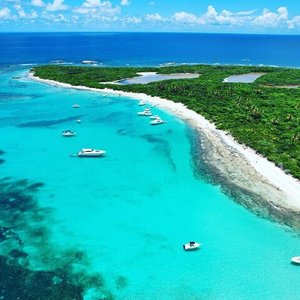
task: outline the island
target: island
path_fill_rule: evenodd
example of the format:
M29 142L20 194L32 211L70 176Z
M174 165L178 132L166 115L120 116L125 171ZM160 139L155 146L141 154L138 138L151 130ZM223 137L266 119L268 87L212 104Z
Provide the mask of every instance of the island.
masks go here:
M206 147L201 153L203 160L220 174L219 181L227 180L247 193L252 193L252 202L246 201L242 204L260 213L262 209L267 209L270 215L293 226L300 227L299 216L300 208L300 101L300 69L259 66L193 65L181 65L158 67L91 67L47 65L34 67L30 73L30 77L47 83L82 89L91 89L128 96L138 100L146 100L177 115L188 122L198 130L201 141ZM126 79L138 77L146 73L165 75L169 74L194 74L195 76L180 77L143 84L115 84ZM232 80L233 76L246 76L246 80ZM248 79L254 77L254 82Z

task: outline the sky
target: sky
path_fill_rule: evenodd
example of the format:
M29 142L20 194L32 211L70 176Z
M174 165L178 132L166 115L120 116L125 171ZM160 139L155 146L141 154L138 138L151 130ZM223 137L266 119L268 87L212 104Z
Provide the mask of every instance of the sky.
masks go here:
M71 31L106 32L111 31L172 32L244 33L281 34L300 34L300 0L187 0L84 0L0 0L0 32L66 32Z

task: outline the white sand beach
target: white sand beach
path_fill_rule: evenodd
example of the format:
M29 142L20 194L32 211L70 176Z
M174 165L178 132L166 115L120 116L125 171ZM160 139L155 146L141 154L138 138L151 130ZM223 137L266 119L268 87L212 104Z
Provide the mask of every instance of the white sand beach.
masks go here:
M300 213L300 181L287 174L265 158L255 153L255 151L247 147L236 142L230 135L223 131L219 130L211 123L203 117L195 112L187 108L182 103L176 103L167 99L163 99L158 97L152 97L145 94L124 92L111 89L98 89L81 86L74 86L49 80L40 79L29 73L28 77L38 81L56 86L85 90L89 90L118 95L132 98L138 101L144 101L150 104L173 114L190 124L199 131L203 143L203 147L209 147L209 150L205 158L208 163L212 165L223 174L228 179L236 185L244 190L255 193L275 210Z

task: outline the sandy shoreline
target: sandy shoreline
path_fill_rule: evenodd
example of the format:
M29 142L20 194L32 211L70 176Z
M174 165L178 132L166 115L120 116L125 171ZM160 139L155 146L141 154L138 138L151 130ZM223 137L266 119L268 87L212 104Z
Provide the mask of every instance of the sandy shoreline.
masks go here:
M34 80L53 85L63 87L84 90L96 91L128 97L140 101L142 100L159 108L167 111L186 121L198 130L205 147L209 148L205 155L205 161L211 165L235 185L246 191L256 194L262 201L264 206L266 204L271 207L272 211L277 211L284 214L286 219L288 214L292 213L296 214L295 219L300 211L300 181L287 174L265 158L256 154L254 150L237 143L231 136L220 130L216 129L214 125L195 112L187 108L182 104L165 99L150 96L140 93L135 93L112 90L107 88L103 89L90 88L82 86L72 86L68 84L38 78L29 72L28 77Z

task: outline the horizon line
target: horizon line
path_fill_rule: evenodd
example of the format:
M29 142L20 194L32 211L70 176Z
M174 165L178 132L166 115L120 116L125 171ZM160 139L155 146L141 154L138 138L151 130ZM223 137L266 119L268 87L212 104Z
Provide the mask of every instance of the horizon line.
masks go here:
M53 34L80 33L96 33L101 34L110 33L121 34L119 33L141 34L191 34L224 35L246 35L269 36L300 36L300 33L249 33L227 32L201 32L181 31L0 31L0 34L17 34L22 33L27 34L25 33L49 34Z

